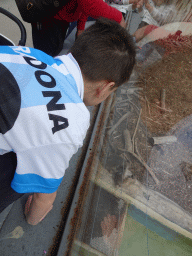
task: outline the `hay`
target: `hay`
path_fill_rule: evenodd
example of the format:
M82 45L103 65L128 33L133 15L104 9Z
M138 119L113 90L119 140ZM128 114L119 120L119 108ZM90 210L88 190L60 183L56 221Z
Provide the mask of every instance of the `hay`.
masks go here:
M179 44L175 44L175 41L166 39L161 39L155 42L155 44L164 45L165 51L164 57L153 65L145 69L144 73L142 73L138 81L137 86L142 87L144 92L141 96L141 102L143 110L142 115L142 119L152 133L158 134L164 134L170 130L173 125L192 113L192 48L186 45L184 40ZM166 91L165 104L165 111L162 112L161 105L161 93L163 89ZM192 37L189 38L192 42Z

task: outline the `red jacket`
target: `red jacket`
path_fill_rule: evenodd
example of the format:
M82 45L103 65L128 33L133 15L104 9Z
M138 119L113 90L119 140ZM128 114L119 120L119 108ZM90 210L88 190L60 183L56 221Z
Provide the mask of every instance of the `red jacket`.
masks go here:
M71 0L67 5L63 7L63 9L58 12L54 17L56 19L63 20L67 20L65 21L70 22L77 21L77 29L82 30L84 30L86 21L89 16L96 19L102 17L117 21L119 23L121 22L122 18L122 13L116 9L110 6L102 0Z

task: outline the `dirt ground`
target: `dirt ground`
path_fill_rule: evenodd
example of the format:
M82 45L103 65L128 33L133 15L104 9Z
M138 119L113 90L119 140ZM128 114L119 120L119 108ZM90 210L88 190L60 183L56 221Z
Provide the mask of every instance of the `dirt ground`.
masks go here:
M175 133L173 127L183 120L188 119L187 123L187 132L184 128L186 124L180 125L182 128L177 128L179 135L184 134L191 134L192 128L192 124L190 118L189 118L192 113L192 64L192 48L185 49L185 46L180 46L178 50L163 57L164 58L146 69L144 74L138 81L138 86L143 88L143 95L141 96L142 114L142 120L145 124L149 132L154 136L164 136L168 133L173 134ZM156 174L161 181L161 186L154 188L158 191L165 195L172 200L180 205L185 210L192 214L192 167L191 163L192 157L191 153L192 149L189 145L190 138L188 138L184 141L180 140L179 142L186 145L180 149L178 145L174 153L173 151L174 145L160 145L153 148L150 157L150 161L152 168L156 170ZM165 96L164 109L162 109L162 90L165 89ZM167 153L168 147L172 153L167 154L167 157L162 155ZM163 165L162 165L162 161L167 163ZM177 156L178 161L174 161ZM169 161L171 157L173 161ZM161 165L160 169L158 165Z
M161 60L153 66L148 68L143 75L139 80L138 86L143 87L142 103L142 107L143 111L142 116L142 120L146 123L148 128L152 133L156 133L158 135L168 132L175 124L192 113L192 89L192 49L184 53L180 52L167 56ZM161 94L163 89L165 90L165 110L162 110Z

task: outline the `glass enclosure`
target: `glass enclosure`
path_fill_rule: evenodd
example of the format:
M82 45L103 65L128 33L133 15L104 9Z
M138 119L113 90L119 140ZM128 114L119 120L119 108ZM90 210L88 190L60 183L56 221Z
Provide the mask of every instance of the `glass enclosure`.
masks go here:
M162 39L160 35L156 40L150 35L140 43L141 49L137 54L137 63L129 82L120 87L108 103L108 113L101 121L102 125L99 129L101 135L95 134L97 138L96 153L89 164L89 175L88 182L75 229L71 251L71 255L98 255L117 256L178 255L192 256L192 111L192 52L191 48L192 36L188 35L192 32L192 24L187 28L177 24L171 24L166 27L171 34Z

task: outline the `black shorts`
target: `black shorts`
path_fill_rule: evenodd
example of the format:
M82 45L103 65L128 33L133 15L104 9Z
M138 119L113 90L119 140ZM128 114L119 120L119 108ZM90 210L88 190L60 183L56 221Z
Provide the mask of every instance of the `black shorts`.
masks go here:
M10 152L3 155L0 155L0 213L8 206L15 201L25 194L18 193L14 191L11 187L11 183L12 179L13 179L17 164L17 158L15 153L11 152Z
M35 23L32 24L32 33L33 45L35 49L38 49L52 56L53 57L57 56L61 51L63 49L63 45L67 30L68 30L69 24L67 21L54 19L55 18L50 18L41 22Z

